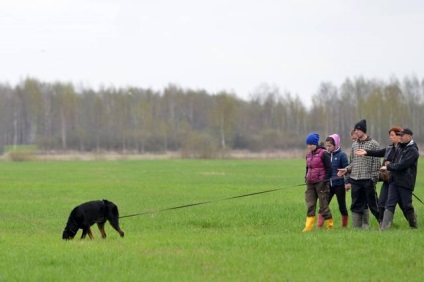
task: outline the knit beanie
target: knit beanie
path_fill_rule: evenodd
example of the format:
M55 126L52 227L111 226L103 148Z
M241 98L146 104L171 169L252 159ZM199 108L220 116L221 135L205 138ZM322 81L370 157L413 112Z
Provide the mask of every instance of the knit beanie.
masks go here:
M367 132L367 129L366 120L364 119L360 121L355 124L354 129L360 130L365 133Z
M316 133L312 133L308 135L306 139L306 145L314 145L318 146L319 142L319 135Z

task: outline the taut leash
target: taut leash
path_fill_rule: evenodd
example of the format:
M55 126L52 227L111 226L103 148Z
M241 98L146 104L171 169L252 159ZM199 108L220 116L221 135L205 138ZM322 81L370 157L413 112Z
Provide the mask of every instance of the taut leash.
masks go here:
M152 214L161 212L166 211L179 209L197 206L211 203L215 202L235 199L252 196L268 193L291 188L307 185L306 183L301 183L303 184L299 184L291 186L267 190L256 192L225 198L224 199L212 200L183 205L167 208L154 211L150 211L121 216L118 218L125 218L139 216L147 214ZM420 202L424 205L424 202L417 196L413 193L411 194ZM326 179L316 183L326 182L332 179Z
M129 215L121 216L118 218L125 218L138 216L148 214L152 214L170 210L174 210L179 209L196 206L207 204L215 202L229 200L246 197L262 194L278 191L280 190L292 188L306 185L306 183L302 183L304 184L299 184L287 187L278 188L256 192L240 195L226 198L222 199L206 201L178 206L162 209L155 211L150 211L133 214ZM328 181L329 180L324 180L320 182Z
M424 202L417 196L413 193L411 194L420 202L424 205Z

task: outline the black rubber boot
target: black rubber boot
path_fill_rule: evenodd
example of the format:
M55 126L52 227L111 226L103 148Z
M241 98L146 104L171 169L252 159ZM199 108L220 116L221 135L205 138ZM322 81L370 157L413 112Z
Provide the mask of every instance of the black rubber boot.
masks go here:
M383 221L382 221L380 226L380 230L386 230L391 228L392 223L394 214L390 211L389 210L385 210L384 212Z
M362 216L363 218L363 214L361 213L352 212L352 216L353 228L362 228L363 221Z
M407 215L407 219L411 228L416 229L414 228L418 228L418 224L417 219L415 212L413 212Z

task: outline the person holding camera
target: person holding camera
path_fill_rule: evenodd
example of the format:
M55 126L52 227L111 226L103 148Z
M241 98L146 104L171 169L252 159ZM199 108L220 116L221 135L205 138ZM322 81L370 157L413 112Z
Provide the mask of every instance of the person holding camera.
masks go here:
M383 157L383 166L393 162L395 154L397 148L400 143L400 138L397 134L403 130L399 127L393 127L389 129L389 137L391 144L385 148L377 150L371 150L359 149L354 152L357 155L363 156L378 157ZM383 181L380 191L378 199L379 212L380 222L384 221L383 220L383 216L385 209L386 202L388 197L389 186L390 176L390 172L386 170L387 171L380 171L379 178L380 181Z
M391 228L391 224L393 220L396 205L398 203L406 217L410 227L414 229L418 227L417 217L412 202L412 198L416 180L417 170L417 166L419 155L418 147L412 138L413 134L411 129L406 128L396 134L400 137L400 144L396 151L393 162L387 164L381 167L382 171L388 170L391 174L391 180L389 186L389 191L383 218L380 228L381 230L385 230Z

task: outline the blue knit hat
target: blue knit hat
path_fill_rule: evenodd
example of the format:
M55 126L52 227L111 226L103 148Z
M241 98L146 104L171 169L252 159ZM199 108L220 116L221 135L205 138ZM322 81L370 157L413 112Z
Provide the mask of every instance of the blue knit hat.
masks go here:
M312 133L308 135L306 139L306 145L314 145L318 146L319 142L319 134L315 133Z

